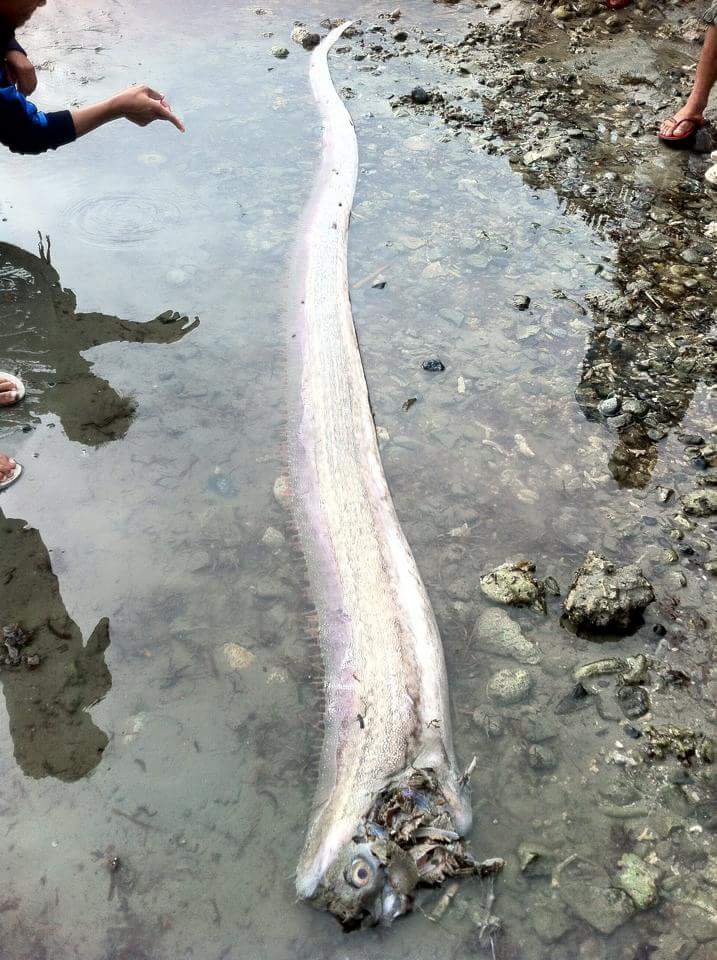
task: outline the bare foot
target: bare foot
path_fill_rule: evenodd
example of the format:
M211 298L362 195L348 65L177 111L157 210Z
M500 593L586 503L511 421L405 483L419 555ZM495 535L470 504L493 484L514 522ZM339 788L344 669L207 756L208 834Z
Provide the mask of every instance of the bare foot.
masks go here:
M0 380L0 405L11 405L18 401L18 393L16 384L14 382L6 380Z
M4 454L0 453L0 483L6 480L13 474L16 465L16 461Z
M697 109L692 105L688 103L673 116L664 120L661 125L659 131L660 136L677 138L689 136L695 129L701 127L704 121L701 109Z

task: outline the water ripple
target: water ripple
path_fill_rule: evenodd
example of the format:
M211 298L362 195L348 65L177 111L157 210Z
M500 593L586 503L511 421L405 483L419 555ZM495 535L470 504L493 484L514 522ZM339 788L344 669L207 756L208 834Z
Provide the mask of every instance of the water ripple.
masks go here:
M67 223L75 226L83 239L94 244L111 246L137 244L143 242L164 228L178 225L181 221L181 210L177 203L171 199L155 195L112 194L83 200L69 207L65 214Z

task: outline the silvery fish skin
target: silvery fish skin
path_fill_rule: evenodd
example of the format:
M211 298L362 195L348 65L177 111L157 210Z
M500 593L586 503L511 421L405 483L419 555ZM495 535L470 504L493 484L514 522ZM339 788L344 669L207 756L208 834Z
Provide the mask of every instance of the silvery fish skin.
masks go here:
M388 922L410 908L412 890L419 881L438 882L446 875L474 872L475 865L459 840L471 829L471 811L467 787L456 766L453 749L443 649L432 608L412 554L400 526L383 471L350 304L347 273L347 234L358 169L358 148L353 124L333 86L327 62L328 51L349 23L333 29L311 56L310 79L323 124L323 153L314 191L304 220L291 309L291 386L296 417L289 430L291 501L317 612L319 638L325 671L325 714L318 789L295 881L299 896L331 911L348 927L364 922ZM437 840L409 836L411 823L419 829L435 825Z

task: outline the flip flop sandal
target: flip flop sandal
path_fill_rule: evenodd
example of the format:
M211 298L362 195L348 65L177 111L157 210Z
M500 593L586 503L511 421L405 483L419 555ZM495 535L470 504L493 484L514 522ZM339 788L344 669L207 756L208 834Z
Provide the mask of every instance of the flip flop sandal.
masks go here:
M675 122L675 118L673 116L673 129L678 126L689 126L688 133L679 136L665 135L658 132L658 138L660 142L673 149L685 149L694 145L697 133L705 124L704 118L698 117L687 117Z
M5 381L12 382L15 386L17 395L12 404L6 404L3 406L10 406L21 401L24 397L26 392L24 384L20 378L10 373L4 371L0 371L0 382Z
M11 475L4 480L0 482L0 492L4 490L20 478L23 471L22 465L16 462L15 467Z

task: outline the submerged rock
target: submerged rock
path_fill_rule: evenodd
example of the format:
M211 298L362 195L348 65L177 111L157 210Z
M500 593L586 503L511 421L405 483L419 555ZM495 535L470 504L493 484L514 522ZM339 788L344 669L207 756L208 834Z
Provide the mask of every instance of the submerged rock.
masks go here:
M275 481L273 487L273 493L275 501L284 509L289 509L290 503L290 488L288 475L280 475Z
M271 54L276 58L281 59L286 59L289 55L289 51L286 47L280 46L273 46L271 49Z
M563 900L575 915L603 934L608 935L612 933L635 913L635 907L629 896L621 889L615 887L607 872L599 865L576 856L562 864L556 871L554 878Z
M533 678L524 669L505 669L496 673L489 681L486 688L487 695L494 702L505 705L511 705L522 701L527 698L533 687Z
M693 491L685 495L682 499L683 509L686 514L702 517L710 516L717 513L717 487L704 487Z
M429 359L422 362L422 369L429 372L442 372L445 370L445 366L440 359Z
M657 882L661 872L632 853L625 853L618 863L622 868L616 879L616 885L626 893L637 907L641 910L649 909L657 902L658 894Z
M578 571L564 602L564 609L569 621L578 626L602 630L610 628L626 629L655 598L654 590L637 565L633 564L620 567L590 551Z
M521 606L531 605L545 611L545 587L531 575L535 568L533 564L527 561L521 561L517 563L507 562L494 569L480 579L480 586L483 593L492 600L501 604Z
M426 90L420 86L416 86L411 91L410 97L415 104L422 105L428 104L430 100L430 96Z
M222 645L221 651L223 659L227 667L231 670L242 670L252 665L255 661L255 655L249 650L236 643L228 642Z
M645 715L650 709L650 702L648 693L644 687L633 685L626 685L619 688L617 692L617 700L624 715L629 719L636 719Z
M319 44L320 40L319 34L310 31L303 24L297 24L292 31L291 36L292 41L303 46L307 50L311 50Z
M506 612L500 609L488 609L481 615L474 628L471 639L482 648L501 656L516 660L521 663L535 665L541 661L542 655L537 645L532 641L524 636L519 625L514 622Z

